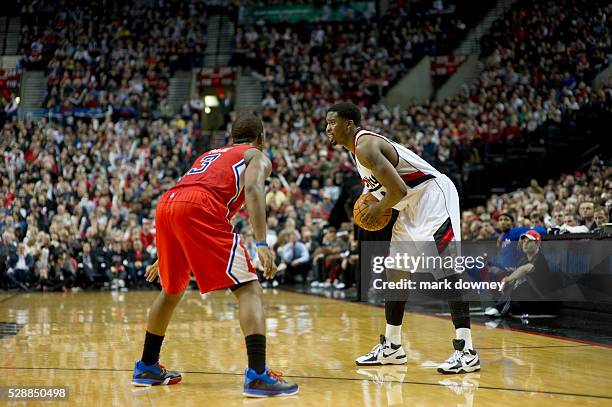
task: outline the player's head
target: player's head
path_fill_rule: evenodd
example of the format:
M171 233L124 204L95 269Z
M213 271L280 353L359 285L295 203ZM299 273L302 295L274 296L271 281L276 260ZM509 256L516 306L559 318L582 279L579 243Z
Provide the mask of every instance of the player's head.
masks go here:
M251 144L256 146L260 149L263 149L264 137L264 132L263 125L260 119L252 113L241 113L233 123L231 134L234 144Z
M343 146L348 149L351 149L354 141L353 137L354 137L356 130L361 124L361 113L358 107L352 103L348 102L342 102L334 105L328 110L326 117L327 126L326 129L326 133L332 145L334 146L338 144Z

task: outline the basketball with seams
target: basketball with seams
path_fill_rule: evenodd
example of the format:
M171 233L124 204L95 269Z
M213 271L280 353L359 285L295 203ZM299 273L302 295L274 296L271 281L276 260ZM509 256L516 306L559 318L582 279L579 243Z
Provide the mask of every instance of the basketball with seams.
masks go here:
M387 209L380 218L364 224L361 219L363 215L367 213L369 205L365 201L372 201L377 202L378 200L374 195L368 192L368 193L361 195L356 202L354 206L353 213L354 219L356 224L362 228L369 231L376 231L384 228L389 222L392 216L392 209Z

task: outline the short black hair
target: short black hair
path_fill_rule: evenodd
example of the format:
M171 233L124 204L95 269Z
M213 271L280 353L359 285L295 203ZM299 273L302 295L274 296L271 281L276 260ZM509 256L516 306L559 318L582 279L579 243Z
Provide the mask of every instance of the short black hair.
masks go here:
M361 113L358 107L354 104L350 102L341 102L336 104L335 104L330 108L328 112L337 112L338 116L344 119L352 120L356 126L361 126Z
M240 113L232 125L231 135L234 143L246 143L255 141L257 137L263 133L263 126L261 120L253 113L245 112L247 113Z

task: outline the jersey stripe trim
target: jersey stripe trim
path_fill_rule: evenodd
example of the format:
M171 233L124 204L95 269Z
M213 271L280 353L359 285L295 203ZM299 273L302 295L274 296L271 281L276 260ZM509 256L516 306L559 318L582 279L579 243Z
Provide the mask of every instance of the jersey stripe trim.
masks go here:
M229 215L231 211L231 205L236 201L240 194L240 175L239 168L243 165L245 165L245 161L241 159L241 161L237 163L232 166L234 172L235 180L236 192L235 194L230 200L227 204L227 213L226 217L230 222Z
M454 233L452 227L451 218L449 217L440 227L434 234L434 238L438 252L441 256L445 250L454 237Z
M226 271L226 274L237 284L241 283L240 282L231 272L236 252L236 247L237 249L239 239L239 235L234 233L234 237L233 244L230 257Z
M402 180L405 182L408 187L413 188L419 185L428 180L436 178L433 174L426 174L418 169L417 171L407 174L401 176Z
M252 264L252 260L249 255L245 245L244 244L242 240L240 240L239 243L240 248L243 250L245 259L247 266L248 272L255 273L256 273L256 271L253 266Z

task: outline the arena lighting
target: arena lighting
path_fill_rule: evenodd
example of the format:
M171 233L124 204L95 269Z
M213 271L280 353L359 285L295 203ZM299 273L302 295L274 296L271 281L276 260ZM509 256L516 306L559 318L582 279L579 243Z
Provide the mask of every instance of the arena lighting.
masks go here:
M205 96L204 97L204 102L205 106L210 107L218 107L219 105L219 101L216 95L207 95Z

